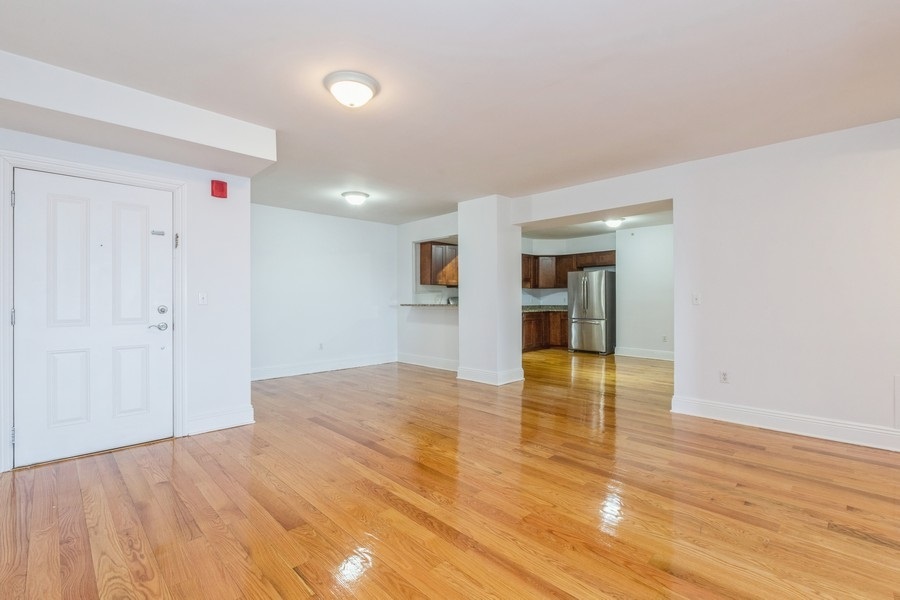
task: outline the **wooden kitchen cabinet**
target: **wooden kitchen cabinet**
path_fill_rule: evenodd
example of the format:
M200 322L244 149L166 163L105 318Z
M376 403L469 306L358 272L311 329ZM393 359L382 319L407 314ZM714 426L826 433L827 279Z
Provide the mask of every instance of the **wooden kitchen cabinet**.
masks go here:
M583 253L575 255L575 265L578 270L587 267L614 266L616 261L615 257L616 253L613 249L608 251L602 251Z
M529 289L536 287L535 282L535 266L536 264L534 255L523 254L521 255L522 261L522 288Z
M423 242L419 244L420 254L420 268L419 281L421 285L433 285L458 286L458 247L452 244L433 242Z
M559 312L550 312L546 313L548 322L547 330L548 334L547 344L551 347L568 347L569 327L568 316L567 312L557 311Z
M552 288L556 287L556 256L537 256L536 259L537 285L535 287L542 289Z
M568 288L568 273L571 271L576 271L576 255L563 255L556 257L555 273L556 288Z
M536 312L523 313L522 346L523 352L541 349L546 347L547 341L547 324L546 313Z
M550 347L568 347L568 313L563 311L555 311L551 312L523 312L522 347L523 352L533 351Z

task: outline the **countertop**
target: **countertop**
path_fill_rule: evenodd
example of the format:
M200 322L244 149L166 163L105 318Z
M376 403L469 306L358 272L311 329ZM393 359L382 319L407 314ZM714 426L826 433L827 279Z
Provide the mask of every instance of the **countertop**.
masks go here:
M566 305L522 305L522 312L567 312L568 308ZM400 306L405 307L446 308L458 308L458 305L454 305L443 303L439 304L433 303L401 303Z
M401 303L400 306L405 307L428 307L432 308L436 307L453 308L458 308L458 305L453 304L441 303Z
M567 312L568 310L567 305L522 305L522 312Z

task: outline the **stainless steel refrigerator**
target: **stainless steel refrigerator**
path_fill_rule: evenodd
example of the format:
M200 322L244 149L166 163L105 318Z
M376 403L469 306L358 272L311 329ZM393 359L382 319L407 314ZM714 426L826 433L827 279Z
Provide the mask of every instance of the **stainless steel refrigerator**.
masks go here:
M612 354L615 348L615 272L606 270L568 272L569 350L597 352L601 354Z

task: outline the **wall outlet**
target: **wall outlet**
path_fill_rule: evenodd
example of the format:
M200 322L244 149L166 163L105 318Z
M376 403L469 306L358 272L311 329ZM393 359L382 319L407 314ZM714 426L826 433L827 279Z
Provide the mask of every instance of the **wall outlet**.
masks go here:
M207 305L208 303L208 297L206 293L205 292L201 292L199 293L198 294L198 304L201 305Z
M663 335L662 338L662 342L668 342L668 337L667 335Z
M727 384L730 382L729 375L727 371L723 370L719 371L719 382L723 384Z
M700 305L702 301L702 298L701 293L697 292L692 292L691 297L691 301L693 305Z

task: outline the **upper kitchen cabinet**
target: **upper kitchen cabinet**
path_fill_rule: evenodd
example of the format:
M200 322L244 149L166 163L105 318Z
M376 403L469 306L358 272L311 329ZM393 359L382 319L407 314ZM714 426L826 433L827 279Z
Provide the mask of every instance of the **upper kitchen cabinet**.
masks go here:
M431 285L458 286L458 249L456 245L439 242L423 242L419 244L420 258L420 285Z
M555 288L568 288L568 272L576 270L576 255L564 255L556 257Z
M522 265L522 288L527 289L531 289L536 287L536 277L535 273L536 269L536 263L534 255L523 254L521 255Z
M533 287L544 289L556 287L556 261L557 257L551 256L539 256L535 257L536 263L537 285Z
M588 267L614 266L616 262L616 253L613 249L606 251L602 251L583 253L574 255L576 269L582 269Z

